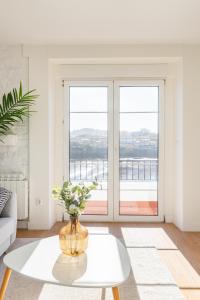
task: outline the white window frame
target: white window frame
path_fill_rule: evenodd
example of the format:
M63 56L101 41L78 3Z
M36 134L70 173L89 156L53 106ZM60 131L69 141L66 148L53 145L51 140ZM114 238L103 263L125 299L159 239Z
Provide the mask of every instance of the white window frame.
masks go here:
M163 212L164 204L164 143L165 139L164 122L164 80L115 80L114 83L114 92L115 106L114 131L114 169L113 171L115 175L114 178L114 221L140 221L142 222L162 221L164 220L164 210ZM120 127L119 116L120 96L119 94L120 86L154 86L159 87L159 97L158 124L159 132L158 130L159 138L159 155L158 159L159 163L158 175L158 184L157 188L158 194L158 216L143 216L119 215L120 196L119 171L119 125Z
M69 86L104 86L108 87L108 175L108 192L107 196L108 200L108 215L82 215L80 220L87 221L163 221L164 217L163 206L164 208L164 139L165 141L164 132L164 80L113 80L104 81L102 80L86 80L68 80L64 82L64 104L65 102L64 111L64 132L65 136L64 141L64 178L66 181L69 177L69 153L68 149L69 133L69 112ZM119 215L119 187L120 189L119 180L119 121L116 116L119 115L119 86L159 86L159 169L158 192L158 216L141 216Z
M64 164L64 180L69 180L69 144L70 122L69 116L70 114L69 102L70 100L69 91L70 87L82 87L87 86L106 87L108 88L107 111L107 134L108 146L108 175L107 188L108 186L107 193L107 203L108 215L81 215L79 220L88 221L113 221L113 191L112 193L113 187L113 128L113 82L109 80L110 81L103 81L89 80L91 81L83 80L69 80L64 82L64 113L64 130L64 158L63 156ZM67 216L64 217L67 219Z

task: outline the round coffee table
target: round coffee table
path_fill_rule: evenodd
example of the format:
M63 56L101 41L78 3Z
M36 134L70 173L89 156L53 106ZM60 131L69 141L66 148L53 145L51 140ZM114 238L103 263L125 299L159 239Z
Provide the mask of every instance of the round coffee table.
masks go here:
M120 299L118 287L121 284L128 278L130 271L130 263L128 254L125 248L120 241L110 234L89 234L88 250L85 253L77 257L72 257L63 255L59 247L59 240L58 236L54 236L32 242L24 246L18 248L5 255L3 260L5 265L7 266L0 291L0 300L4 298L7 286L12 270L29 277L49 283L74 287L103 288L111 287L112 289L114 300L118 300Z

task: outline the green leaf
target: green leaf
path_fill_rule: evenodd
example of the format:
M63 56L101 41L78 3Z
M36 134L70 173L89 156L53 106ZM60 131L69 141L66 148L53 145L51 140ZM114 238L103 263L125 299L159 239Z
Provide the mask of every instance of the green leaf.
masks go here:
M34 105L36 98L37 100L38 95L35 94L35 90L33 90L26 92L23 96L22 86L22 82L20 82L19 92L15 87L11 92L10 92L6 95L5 93L2 98L2 102L0 105L0 136L2 135L6 135L11 128L16 123L20 121L23 122L23 121L25 117L29 117L31 112L33 112L34 111L30 111L30 106Z
M19 98L22 98L22 82L20 81L19 95Z

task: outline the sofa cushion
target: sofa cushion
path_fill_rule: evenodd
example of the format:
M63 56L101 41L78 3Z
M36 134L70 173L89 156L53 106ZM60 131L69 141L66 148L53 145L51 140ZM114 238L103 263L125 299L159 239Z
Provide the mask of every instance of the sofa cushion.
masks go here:
M0 243L0 258L2 254L6 252L5 251L9 248L11 244L10 239L10 237L8 237L4 242Z
M2 212L4 207L5 207L6 204L9 199L10 199L12 192L2 187L0 187L0 216Z
M9 217L7 218L0 218L0 244L2 243L9 237L14 233L15 227L15 222L13 218Z

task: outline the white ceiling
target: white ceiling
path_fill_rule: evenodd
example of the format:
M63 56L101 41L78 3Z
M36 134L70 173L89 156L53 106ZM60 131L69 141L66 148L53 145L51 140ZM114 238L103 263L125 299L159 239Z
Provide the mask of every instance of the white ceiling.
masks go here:
M85 44L154 43L200 43L200 0L0 0L0 43L15 44Z

